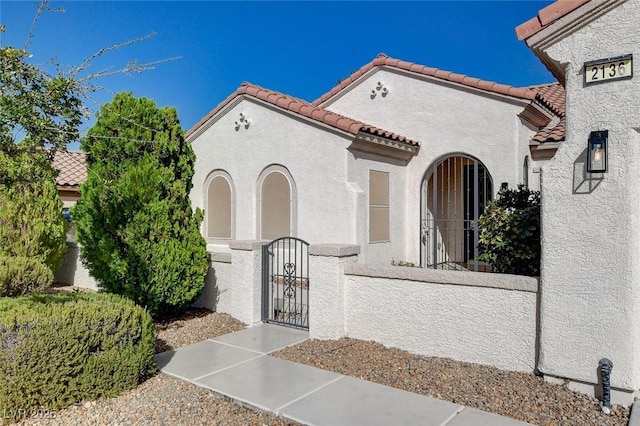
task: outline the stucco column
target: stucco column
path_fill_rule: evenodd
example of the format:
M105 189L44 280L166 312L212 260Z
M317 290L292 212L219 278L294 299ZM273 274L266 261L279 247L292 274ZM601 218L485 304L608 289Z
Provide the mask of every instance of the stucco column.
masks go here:
M250 326L256 325L261 322L261 287L262 265L262 246L266 245L269 241L257 240L239 240L229 242L232 261L229 287L227 289L230 293L229 295L221 294L226 300L226 312Z
M361 247L357 245L323 244L316 244L309 247L310 260L309 271L310 284L309 297L309 330L311 338L322 339L337 339L345 335L345 324L344 265L357 262Z

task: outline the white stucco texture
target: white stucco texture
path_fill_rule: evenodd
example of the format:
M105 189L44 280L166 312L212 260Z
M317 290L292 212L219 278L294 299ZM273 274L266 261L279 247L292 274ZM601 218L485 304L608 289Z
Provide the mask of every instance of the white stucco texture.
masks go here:
M213 170L224 170L232 177L235 190L235 235L231 237L238 240L261 238L258 234L259 207L258 202L258 179L264 169L272 165L281 165L288 170L296 186L296 217L292 218L294 235L314 243L345 242L355 234L351 232L353 195L346 185L346 159L349 140L344 134L336 132L284 112L276 107L253 100L242 98L237 102L229 105L228 110L222 111L215 117L216 122L191 143L197 155L191 195L193 206L204 208L205 179ZM249 128L242 126L237 130L235 124L241 112L249 119Z
M362 248L360 259L386 266L393 260L404 260L419 263L420 237L421 183L430 166L441 157L460 153L474 157L482 162L492 176L494 194L505 181L513 188L523 181L522 164L533 132L518 116L529 101L494 94L383 66L375 69L324 105L327 109L419 141L421 145L418 155L405 164L401 161L347 149L353 140L352 136L248 97L237 98L216 114L203 132L191 141L197 157L191 197L194 206L205 208L204 185L208 174L221 169L230 175L235 189L235 218L233 239L259 239L259 206L258 179L261 172L270 165L281 165L289 171L296 187L294 235L314 244L321 243L359 244ZM369 170L389 172L390 237L388 242L369 242ZM371 86L375 86L381 80L389 90L386 96L370 97ZM249 120L249 127L235 125L241 114Z
M632 390L640 389L640 264L638 260L640 253L640 142L637 131L640 127L640 82L636 63L632 79L584 86L583 63L631 53L636 60L640 57L640 1L619 2L616 7L585 22L573 17L573 22L581 22L545 47L545 51L553 60L566 65L567 118L566 141L562 142L554 158L542 167L542 233L543 261L542 265L540 370L546 374L592 383L598 383L597 371L598 361L606 357L613 361L612 386ZM607 173L590 175L585 170L587 140L591 131L609 130ZM595 2L578 10L586 10L604 2ZM544 30L537 38L545 38Z
M54 282L61 283L78 287L87 288L93 290L98 290L98 286L96 280L90 275L89 270L85 267L80 258L80 246L76 243L72 241L67 241L67 252L63 261L63 263L55 273L54 278Z
M527 290L516 290L491 274L477 274L476 282L483 282L482 286L457 283L456 277L460 272L397 267L369 268L358 265L345 266L345 331L347 336L365 340L370 340L425 356L445 357L461 361L494 366L503 369L531 373L535 367L536 317L536 292L531 290L535 285L535 280L524 283ZM447 284L440 282L442 274L447 275ZM413 279L407 279L406 270L410 270ZM436 276L430 279L430 274L435 272Z
M418 155L405 166L387 166L392 170L398 186L392 202L401 204L391 211L392 235L402 231L402 237L393 239L390 245L379 247L363 247L363 255L368 261L381 257L377 252L391 253L396 260L419 262L420 189L422 181L429 167L440 157L457 153L462 153L475 157L486 166L493 179L494 194L503 182L507 182L512 189L522 182L522 162L528 149L528 142L534 132L524 124L518 115L528 103L522 100L489 93L387 67L373 69L352 87L326 102L324 107L332 111L346 115L420 141L421 147ZM355 181L364 168L373 166L365 159L352 158L349 163L349 177ZM380 80L389 89L389 94L372 98L370 93ZM380 164L379 159L373 158L371 162Z
M309 280L310 278L309 308L310 337L316 339L337 339L345 336L345 302L344 287L345 277L343 273L344 265L356 262L358 257L354 255L340 257L336 256L327 256L311 255L310 259Z

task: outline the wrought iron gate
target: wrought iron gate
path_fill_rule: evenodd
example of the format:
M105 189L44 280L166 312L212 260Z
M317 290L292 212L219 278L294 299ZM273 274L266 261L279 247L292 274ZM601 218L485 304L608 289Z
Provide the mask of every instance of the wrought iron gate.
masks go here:
M292 237L284 237L275 240L263 247L262 256L262 321L298 328L309 329L309 260L308 243L303 240Z
M489 266L477 260L479 231L477 224L486 204L492 199L493 185L491 176L486 168L478 159L462 154L456 154L441 159L431 166L422 182L421 233L421 265L428 268L484 271L490 271Z

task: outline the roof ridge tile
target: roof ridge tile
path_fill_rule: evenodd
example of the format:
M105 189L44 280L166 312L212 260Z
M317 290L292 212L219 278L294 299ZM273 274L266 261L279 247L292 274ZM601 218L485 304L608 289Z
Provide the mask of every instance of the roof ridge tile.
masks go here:
M535 96L526 89L484 80L444 70L397 59L385 55L379 54L374 60L364 65L358 70L354 72L348 77L342 80L330 90L311 103L317 107L343 90L372 69L379 66L389 66L424 75L444 80L474 88L500 94L529 100L533 100Z
M523 40L530 37L564 16L577 9L581 6L590 1L591 0L557 0L557 1L539 10L537 15L524 23L516 27L515 29L518 40Z
M185 137L189 136L202 126L235 98L242 95L246 95L254 97L284 109L304 116L330 126L350 133L355 136L362 131L375 135L379 135L386 132L388 138L414 146L419 147L419 143L403 136L377 128L351 118L325 109L298 98L278 92L267 89L261 87L244 81L241 86L185 133Z

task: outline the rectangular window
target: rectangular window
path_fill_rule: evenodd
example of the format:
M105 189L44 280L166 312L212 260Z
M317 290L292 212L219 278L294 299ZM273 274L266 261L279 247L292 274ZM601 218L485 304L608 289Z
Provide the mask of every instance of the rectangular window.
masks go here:
M370 170L369 175L369 242L381 242L390 240L389 231L389 173L385 172Z

